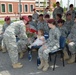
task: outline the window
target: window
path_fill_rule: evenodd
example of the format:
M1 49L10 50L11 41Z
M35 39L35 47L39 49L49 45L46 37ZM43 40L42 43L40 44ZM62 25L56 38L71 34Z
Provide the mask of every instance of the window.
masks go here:
M5 12L5 4L1 4L1 12Z
M24 5L24 12L28 12L28 5Z
M18 4L18 12L22 12L22 5Z
M12 12L13 8L12 10L12 4L9 4L8 7L8 12Z
M32 12L34 7L32 6L34 5L30 5L30 11Z

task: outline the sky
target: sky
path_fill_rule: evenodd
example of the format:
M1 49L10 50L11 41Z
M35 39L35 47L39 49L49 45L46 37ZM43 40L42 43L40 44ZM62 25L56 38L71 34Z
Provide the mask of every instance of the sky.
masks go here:
M63 8L64 6L67 7L68 0L62 0L63 2ZM70 2L70 4L74 4L74 0L69 0ZM76 0L75 1L75 7L76 5ZM56 1L61 1L59 0L58 0Z

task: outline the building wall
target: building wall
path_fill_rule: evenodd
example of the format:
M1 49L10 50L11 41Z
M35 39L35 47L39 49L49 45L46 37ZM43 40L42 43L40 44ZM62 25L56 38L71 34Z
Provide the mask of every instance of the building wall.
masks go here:
M36 0L36 4L34 5L36 5L36 9L39 10L44 10L44 7L45 9L48 5L50 8L54 8L52 7L54 2L55 4L56 2L56 0Z
M19 17L19 2L17 1L0 1L0 18L4 18L5 16L9 16L13 18L15 17L15 18ZM35 0L29 1L28 0L26 1L21 2L22 8L22 10L21 15L25 15L24 14L28 15L33 13L34 12L30 11L31 7L30 9L30 5L33 5L33 8L35 8ZM8 10L8 5L11 4L12 4L12 10L14 10L10 13ZM2 12L1 8L2 9L1 5L2 6L1 4L5 4L5 10L7 11L3 12ZM25 12L24 9L25 8L24 5L28 5L28 12Z

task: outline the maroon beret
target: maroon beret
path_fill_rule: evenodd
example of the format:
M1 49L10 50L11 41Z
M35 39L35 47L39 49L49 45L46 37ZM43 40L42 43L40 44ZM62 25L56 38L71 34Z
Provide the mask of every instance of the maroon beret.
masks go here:
M10 19L10 17L8 16L6 16L4 20L5 21L11 20Z
M28 23L29 20L30 19L26 16L22 16L22 20L26 20Z
M54 19L50 19L46 22L51 23L55 22L55 20Z

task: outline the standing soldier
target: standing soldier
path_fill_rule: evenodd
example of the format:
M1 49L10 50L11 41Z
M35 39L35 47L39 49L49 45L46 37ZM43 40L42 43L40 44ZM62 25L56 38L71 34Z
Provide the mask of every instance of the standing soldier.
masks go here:
M2 32L0 36L0 47L2 44L3 34L8 26L12 23L10 17L8 16L6 16L4 20L5 22L2 27ZM3 46L1 47L0 48L2 48L2 52L6 52L5 44L3 48Z
M60 7L60 3L58 2L56 2L56 6L58 6L54 9L53 14L53 18L56 19L56 15L59 14L63 15L63 11L64 12L62 7Z
M48 7L44 10L43 15L45 18L45 15L49 15L50 17L50 12Z
M8 27L5 31L3 35L3 40L5 44L10 58L12 63L12 67L15 68L21 68L23 65L20 63L18 63L18 49L16 40L16 36L21 40L26 40L27 38L27 36L25 32L25 25L27 22L28 21L29 21L28 17L24 16L23 16L21 21L14 22L9 25L11 26L8 26Z
M73 21L76 15L76 11L74 9L73 4L70 4L69 9L67 12L67 13L71 13L72 17Z
M32 17L35 22L39 21L38 20L39 15L38 14L36 11L36 9L33 9L34 13L33 13Z

